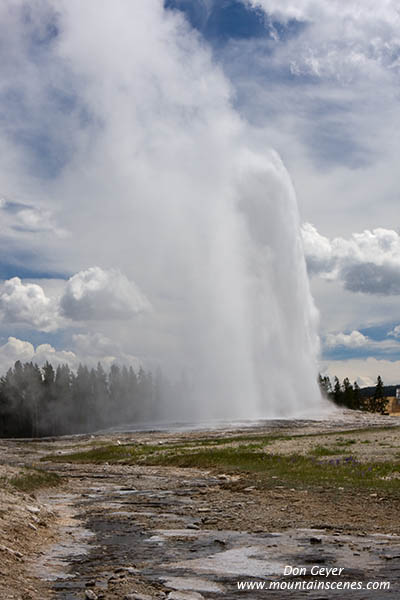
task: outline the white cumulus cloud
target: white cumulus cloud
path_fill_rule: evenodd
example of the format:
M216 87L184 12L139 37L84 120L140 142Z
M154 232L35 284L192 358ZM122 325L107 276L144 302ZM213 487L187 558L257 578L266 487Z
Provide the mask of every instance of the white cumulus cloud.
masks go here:
M57 350L49 344L42 344L35 347L28 341L21 340L12 336L10 336L5 344L0 347L0 372L3 374L18 360L22 362L34 362L41 366L48 360L55 367L59 364L68 363L71 368L76 368L78 364L77 357L73 351Z
M263 8L269 15L286 22L294 19L305 24L303 34L294 39L287 50L291 59L292 75L311 75L316 77L335 78L345 82L351 81L359 74L374 75L379 68L394 71L400 71L400 40L398 34L400 23L400 15L397 2L393 0L384 0L378 3L368 0L349 0L345 2L341 0L298 0L294 2L287 0L249 0L252 5Z
M369 341L368 337L364 336L360 331L355 330L348 334L343 333L333 334L328 334L326 337L326 345L329 347L342 346L350 348L358 348L367 345Z
M110 269L106 270L99 267L92 267L86 270L81 271L69 279L64 293L61 299L61 308L64 315L75 321L127 319L131 318L139 313L149 309L150 304L136 285L117 269Z
M42 331L48 332L56 330L59 326L60 322L57 303L54 299L47 297L42 287L39 285L31 283L23 283L19 277L15 277L4 282L0 289L0 314L2 321L12 324L24 324Z
M16 361L37 363L41 368L47 360L56 368L60 364L67 364L75 371L80 363L87 365L91 368L96 366L99 361L108 370L112 364L131 366L137 370L142 362L135 356L124 351L119 344L114 342L102 334L96 333L93 334L76 334L72 336L72 349L57 349L47 343L41 344L35 347L31 342L10 336L5 344L0 346L0 375L5 374L8 369L14 365Z
M304 249L310 274L319 274L328 279L337 279L341 281L346 289L353 292L361 292L370 294L393 295L400 295L400 237L397 231L381 228L366 230L361 233L353 233L349 240L339 237L330 240L321 235L313 225L306 223L302 229Z
M400 383L400 361L392 361L385 359L380 359L373 357L369 357L365 359L355 359L324 361L320 369L332 379L336 375L341 382L346 376L352 381L356 381L362 386L374 385L379 374L382 378L385 385L395 385Z
M400 325L396 325L388 334L388 336L392 336L396 338L400 338Z

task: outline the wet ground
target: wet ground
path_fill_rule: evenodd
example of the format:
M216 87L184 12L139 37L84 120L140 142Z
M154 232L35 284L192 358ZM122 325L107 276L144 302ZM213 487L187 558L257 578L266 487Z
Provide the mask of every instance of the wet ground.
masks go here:
M171 600L258 598L262 597L326 599L330 598L379 599L400 597L400 536L399 503L388 497L351 491L291 489L276 484L263 490L249 473L233 474L195 469L101 464L40 463L44 468L58 472L66 480L62 488L40 492L36 500L57 516L52 542L25 561L25 567L38 578L47 582L51 597L62 600L101 600L167 598ZM15 464L31 463L35 447L36 459L51 451L61 454L79 443L91 443L91 438L42 441L28 449L23 444L4 447L4 457ZM280 429L320 433L375 424L363 417L357 423L346 418L325 423L295 422L263 427L264 432ZM136 442L175 440L176 432L134 434ZM371 433L379 453L383 444L396 441L397 431ZM315 589L318 583L353 585L353 589ZM108 434L106 441L126 442L133 434ZM366 590L368 582L391 584L389 589ZM9 595L4 598L45 598L32 594L28 596ZM290 588L300 583L315 587L310 589ZM271 582L284 584L282 589L270 589ZM239 589L252 585L264 585L265 589ZM283 440L278 451L284 452L287 441ZM376 424L394 424L389 419L384 419ZM373 452L372 442L361 447ZM185 433L185 438L196 437L196 433ZM213 435L222 436L227 433L214 431ZM305 571L295 572L294 567Z
M229 487L239 476L188 469L145 467L64 465L75 493L69 497L55 493L48 500L57 507L63 501L68 507L62 535L64 543L56 545L38 564L42 576L53 578L55 597L63 600L82 599L91 591L99 598L141 598L165 597L175 599L253 598L271 596L278 598L333 598L376 599L400 596L400 536L389 529L390 520L382 520L394 506L385 505L386 498L369 497L370 512L376 511L376 523L360 520L360 506L358 496L344 495L334 501L324 490L310 494L303 490L304 500L300 501L297 490L287 490L278 485L267 492L250 485L237 491ZM268 585L279 580L285 587L302 581L315 586L318 581L354 585L352 590L290 589L243 590L237 587L245 582ZM390 584L390 589L366 591L367 582ZM298 577L291 567L306 569ZM296 511L305 515L304 522L295 516Z
M160 482L160 476L139 474L140 488L120 486L118 472L100 484L88 487L84 495L69 498L71 514L75 512L78 523L67 523L63 532L65 543L55 545L37 566L44 577L53 578L55 597L64 600L83 599L87 590L93 590L98 598L115 598L137 593L136 577L149 583L149 597L167 597L172 589L184 592L176 598L227 598L260 597L268 594L278 598L397 598L400 594L400 537L380 534L347 535L335 530L294 529L253 533L204 527L211 518L202 492L221 483L216 477L199 478L177 483L177 490L159 489L161 483L170 485L170 479ZM288 566L306 567L306 581L323 581L360 582L364 587L369 580L391 582L390 591L342 590L316 591L286 590L243 591L238 589L238 581L274 581L295 582L297 578L283 574L289 571ZM327 569L343 569L340 575L325 577ZM318 566L320 577L312 576L309 570ZM56 493L50 500L60 506L60 499ZM79 514L85 521L79 525ZM193 514L204 516L194 519Z

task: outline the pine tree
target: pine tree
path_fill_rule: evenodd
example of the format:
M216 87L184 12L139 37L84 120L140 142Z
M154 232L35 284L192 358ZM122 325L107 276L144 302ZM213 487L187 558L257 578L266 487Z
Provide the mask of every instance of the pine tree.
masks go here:
M357 382L355 381L353 385L353 407L356 411L361 409L361 401L360 388Z
M343 388L343 404L348 408L353 409L354 407L354 397L353 388L348 378L346 377L343 381L342 390Z
M384 395L384 387L383 382L379 374L378 375L372 403L373 408L373 412L377 412L381 414L387 414L386 407L387 407L388 399Z
M323 377L319 372L318 378L318 382L320 390L322 396L326 398L331 398L332 396L332 388L329 376L325 376Z
M343 401L342 399L343 395L341 387L339 380L337 376L335 376L334 379L334 384L333 393L332 398L333 396L333 400L338 406L342 405Z

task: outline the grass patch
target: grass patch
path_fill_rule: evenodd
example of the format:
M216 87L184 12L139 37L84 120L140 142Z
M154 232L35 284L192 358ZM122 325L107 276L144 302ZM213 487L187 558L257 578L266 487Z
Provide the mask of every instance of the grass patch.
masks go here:
M48 455L39 459L42 461L103 464L106 463L134 463L144 457L154 454L162 454L178 451L194 450L198 448L211 448L236 444L242 442L255 442L244 446L247 448L251 448L252 450L261 449L265 446L277 440L285 440L292 439L292 436L278 435L249 435L247 436L236 436L216 438L207 438L171 443L166 442L160 445L148 444L124 444L118 445L114 444L100 445L94 448L82 450L77 452L65 453L54 455Z
M142 455L158 447L150 447L139 445L107 445L83 451L42 457L41 461L61 462L80 463L92 463L99 464L110 463L131 462L136 460Z
M297 434L293 435L275 434L250 434L215 437L207 437L170 442L166 440L159 444L99 444L95 447L80 447L80 451L43 457L43 461L105 464L131 464L190 467L259 474L267 486L279 484L291 487L315 487L379 490L400 494L400 480L392 477L393 473L400 472L400 464L398 460L382 462L360 462L353 456L343 456L346 449L363 440L355 439L355 434L394 430L398 427L386 427L313 434ZM320 444L311 449L306 457L297 454L285 455L266 453L264 448L276 441L287 440L325 438L333 435L336 439L329 438L326 446ZM343 455L334 459L328 459L336 455ZM371 443L368 439L363 443Z
M344 447L352 445L356 443L358 441L354 439L350 439L344 440L341 438L337 438L336 445L339 446L344 446Z
M309 451L309 455L318 457L327 456L332 456L344 453L342 448L328 447L319 445Z
M307 437L330 436L344 436L367 433L374 433L388 431L400 431L400 425L384 425L386 426L366 427L358 429L351 429L339 431L333 431L321 432L306 434L299 434L298 438L299 437Z
M266 435L252 434L247 435L243 435L215 438L205 438L192 442L184 442L185 446L187 444L199 446L203 446L216 445L216 446L244 442L252 442L261 447L272 443L279 440L291 440L296 436L280 434L270 434Z
M274 485L278 482L291 486L296 485L304 487L314 486L355 488L364 489L376 489L396 492L400 493L400 480L390 478L393 473L400 471L400 464L391 462L381 463L359 463L353 456L327 461L319 461L314 457L308 457L297 455L282 456L253 451L250 447L222 448L210 450L202 450L193 452L156 454L150 455L145 459L145 464L154 465L166 465L182 467L191 467L212 468L235 471L263 473L275 478Z
M8 483L18 490L20 491L29 493L43 487L53 487L59 485L62 481L61 477L56 474L37 469L30 469L25 472L8 480Z

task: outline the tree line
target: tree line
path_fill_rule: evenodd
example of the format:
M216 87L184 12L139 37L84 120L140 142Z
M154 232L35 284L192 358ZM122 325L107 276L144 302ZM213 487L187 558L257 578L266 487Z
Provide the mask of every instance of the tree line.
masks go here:
M56 369L47 361L42 368L32 362L22 363L17 361L0 380L0 437L40 437L88 432L123 424L146 422L167 417L163 412L163 406L181 406L190 393L190 387L184 377L172 385L158 368L155 374L140 367L136 372L132 367L112 365L107 373L100 362L95 369L80 364L76 372L72 371L67 364L58 365ZM332 384L329 377L319 374L318 380L322 395L333 401L336 405L357 410L364 410L385 414L387 402L382 378L378 376L375 388L366 396L367 389L360 389L357 383L351 384L347 377L341 383L336 376Z
M22 363L17 361L0 380L0 437L38 437L87 432L124 423L145 422L156 417L162 418L159 408L162 404L161 396L169 395L179 399L185 392L182 381L172 386L158 369L155 374L140 367L137 372L131 367L112 365L108 373L104 369L101 363L90 369L85 365L80 364L75 374L67 364L58 365L55 370L49 361L41 368L32 362Z
M361 410L383 414L387 414L387 408L388 400L385 394L384 384L380 375L377 378L375 387L371 393L365 394L366 390L362 390L356 382L352 384L347 376L341 384L337 376L335 376L332 384L329 377L319 374L318 381L321 392L323 396L329 399L339 406L355 410Z

